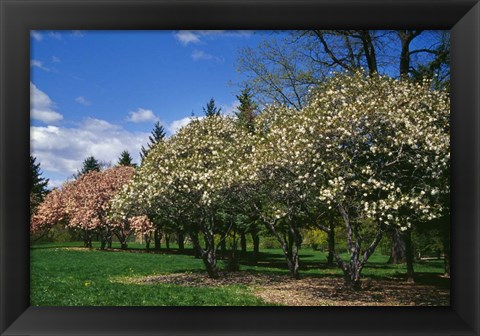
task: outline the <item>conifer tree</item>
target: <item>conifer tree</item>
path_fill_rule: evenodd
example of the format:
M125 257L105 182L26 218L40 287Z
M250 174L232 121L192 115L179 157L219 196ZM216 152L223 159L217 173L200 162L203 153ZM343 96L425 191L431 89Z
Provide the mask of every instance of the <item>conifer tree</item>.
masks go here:
M142 146L140 154L141 160L143 161L147 154L154 145L159 142L164 140L166 136L165 131L162 125L157 121L154 126L154 128L151 133L151 137L150 135L149 138L150 144L149 142L147 149L143 146Z
M40 168L40 163L36 163L36 158L30 155L30 169L31 175L30 188L30 192L31 210L35 209L43 200L45 196L48 192L47 186L49 181L49 179L42 177L42 172Z
M257 104L253 100L253 96L250 87L246 86L241 92L241 94L236 96L240 103L238 108L238 112L235 113L238 119L238 123L243 127L244 127L250 132L254 132L254 120L257 108Z
M212 97L205 107L203 107L203 111L207 117L212 116L219 116L221 111L221 108L216 107L214 98Z
M101 166L98 160L93 156L89 156L83 161L83 165L81 170L77 173L77 177L78 177L91 171L100 171Z
M134 167L137 165L131 161L133 161L133 160L130 154L127 150L124 150L120 155L118 162L118 165L123 166L129 166Z

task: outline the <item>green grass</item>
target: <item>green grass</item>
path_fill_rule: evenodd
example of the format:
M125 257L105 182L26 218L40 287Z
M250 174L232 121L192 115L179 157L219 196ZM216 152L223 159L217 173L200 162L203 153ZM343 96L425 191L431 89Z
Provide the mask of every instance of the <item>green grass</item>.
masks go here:
M187 249L186 254L179 254L174 250L170 252L150 253L115 252L84 249L65 249L71 247L81 247L83 243L55 243L34 245L31 249L31 304L42 306L152 306L211 305L265 305L266 303L254 296L251 289L245 286L234 285L222 287L188 287L171 284L127 284L119 282L120 278L184 272L204 272L204 266L201 260L194 258L192 249ZM342 276L341 270L336 267L326 267L326 253L309 249L302 249L300 256L302 264L301 276ZM250 254L241 260L240 269L264 273L288 273L281 250L277 249L261 250L261 257L257 266L249 263ZM373 254L363 273L364 277L377 278L404 278L406 273L404 265L386 265L387 256ZM435 260L415 264L415 271L428 282L428 275L442 273L444 261ZM145 249L141 244L129 243L129 249ZM224 261L219 261L219 268L224 267ZM113 248L120 247L114 244Z

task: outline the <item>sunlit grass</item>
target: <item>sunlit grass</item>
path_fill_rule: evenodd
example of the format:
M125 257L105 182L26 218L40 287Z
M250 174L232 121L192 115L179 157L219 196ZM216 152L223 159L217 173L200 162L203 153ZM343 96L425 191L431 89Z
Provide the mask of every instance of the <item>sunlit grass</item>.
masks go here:
M192 249L188 247L183 255L174 250L157 253L137 253L129 251L104 251L82 248L82 242L67 243L45 244L33 246L31 250L31 304L43 306L164 306L198 305L262 305L267 304L254 295L251 288L245 286L233 285L218 287L189 287L172 284L145 284L123 283L114 279L140 277L149 275L191 272L205 272L202 260L194 257ZM255 265L251 263L252 255L248 254L240 259L240 270L245 271L265 273L288 274L281 250L275 249L261 250L259 262ZM300 256L302 263L301 276L343 276L339 267L326 267L326 253L302 248ZM388 256L374 254L363 271L364 277L382 279L403 278L406 272L405 265L390 265L386 263ZM415 264L415 270L420 273L442 274L444 264L440 259ZM143 245L136 243L130 243L129 248L144 249ZM219 268L225 268L225 262L219 260ZM93 247L100 247L96 242ZM113 248L120 248L115 243Z

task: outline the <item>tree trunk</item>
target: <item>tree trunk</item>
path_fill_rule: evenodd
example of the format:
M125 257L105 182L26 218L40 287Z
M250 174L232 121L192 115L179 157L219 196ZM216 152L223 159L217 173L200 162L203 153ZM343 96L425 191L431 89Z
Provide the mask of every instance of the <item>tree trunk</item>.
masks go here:
M356 290L361 289L361 281L360 283L361 271L366 263L375 250L383 235L383 230L382 225L380 225L374 239L366 250L365 250L361 256L361 244L362 238L359 233L359 224L354 221L352 222L346 209L342 204L338 204L338 208L344 222L346 230L348 251L351 259L346 263L337 253L335 256L338 264L344 273L345 285L349 288Z
M244 231L243 230L241 233L240 231L240 240L241 252L246 255L247 249L246 235Z
M216 262L215 245L211 237L206 237L205 235L205 240L207 247L204 251L202 248L198 239L198 234L194 233L189 233L195 250L200 254L206 268L209 278L219 278L218 270L216 266ZM208 241L209 239L212 240L210 244Z
M450 217L449 215L444 217L445 223L441 224L445 225L443 237L444 267L444 275L446 276L450 276L450 256L451 252L450 239Z
M199 242L198 233L189 233L194 249L194 254L196 259L200 259L202 256L202 252L201 254L202 249Z
M165 236L166 249L169 250L170 250L170 236L171 235L167 234Z
M410 60L409 47L410 41L407 34L404 34L400 33L401 45L400 58L400 62L399 73L401 78L407 78L408 76L409 71L410 67Z
M408 78L410 70L410 44L414 38L420 34L423 30L398 30L397 33L399 37L401 42L400 61L399 73L401 78Z
M329 266L333 266L334 262L335 250L335 233L334 229L335 227L333 223L331 223L329 227L328 236L328 248L327 265Z
M407 230L404 235L405 239L406 253L407 275L407 281L410 282L414 283L414 276L413 255L413 246L411 236L411 230Z
M146 251L148 252L150 249L150 244L151 238L150 233L146 234L145 233L144 237L146 245Z
M92 248L92 237L91 233L87 230L84 230L84 247Z
M209 251L204 251L202 259L203 259L207 272L209 277L214 279L219 278L218 269L217 271L216 262L215 251L213 250L207 250Z
M291 244L294 240L287 239L287 236L293 235L291 227L288 235L284 233L283 236L279 233L277 231L272 223L268 221L264 221L264 222L275 237L276 237L280 244L286 260L288 268L291 274L294 279L299 279L299 274L298 245L294 248Z
M259 256L259 247L260 239L257 231L252 231L251 233L253 244L253 262L256 263L257 263Z
M161 248L161 235L157 227L154 232L154 247L156 251L159 251Z
M226 255L226 237L224 236L222 236L220 244L221 254L221 259L224 259Z
M231 248L232 248L227 265L228 270L231 271L238 271L239 269L239 265L237 257L237 240L238 242L237 235L237 231L235 225L233 225L233 236Z
M392 233L392 244L390 257L388 261L389 264L398 264L405 263L406 261L406 250L405 239L404 235L399 229L395 228Z
M299 257L298 253L300 245L300 241L299 232L298 232L290 227L288 233L285 238L285 242L282 245L287 262L288 267L293 278L295 279L299 279Z
M374 45L372 40L372 36L370 35L370 31L366 30L360 30L359 32L361 37L362 45L363 43L364 52L368 67L369 71L369 73L371 76L377 73L378 72L376 54Z
M177 234L177 238L178 242L179 251L184 251L184 236L182 232L178 232Z

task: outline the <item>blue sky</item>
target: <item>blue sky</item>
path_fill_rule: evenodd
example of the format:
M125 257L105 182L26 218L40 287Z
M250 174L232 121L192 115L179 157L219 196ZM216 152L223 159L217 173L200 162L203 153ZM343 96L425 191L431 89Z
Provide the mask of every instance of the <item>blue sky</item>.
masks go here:
M256 48L262 40L269 37L273 33L268 31L216 31L31 31L31 81L30 85L31 151L41 165L43 176L50 179L50 187L58 186L80 169L85 158L92 155L101 161L115 165L122 150L128 150L138 164L140 147L147 145L149 136L155 122L160 121L169 136L190 121L192 113L196 116L203 116L203 107L212 96L225 114L233 113L238 103L236 96L240 90L239 84L245 79L235 70L240 48L247 47ZM411 44L413 48L430 47L433 40L429 34L423 34ZM388 44L388 57L399 54L399 44ZM394 76L398 69L386 67L386 71ZM284 33L276 32L276 37L281 38Z
M265 34L251 31L31 31L31 151L40 163L44 176L50 179L50 187L59 185L79 170L85 157L92 155L99 160L115 164L121 151L128 150L138 164L140 147L147 144L149 134L158 119L170 135L187 122L193 112L197 116L203 115L202 108L212 96L225 113L232 113L237 103L236 96L240 89L231 83L239 83L241 78L235 67L238 50L246 46L255 47Z

